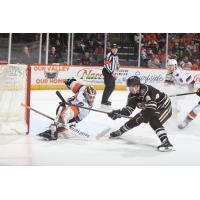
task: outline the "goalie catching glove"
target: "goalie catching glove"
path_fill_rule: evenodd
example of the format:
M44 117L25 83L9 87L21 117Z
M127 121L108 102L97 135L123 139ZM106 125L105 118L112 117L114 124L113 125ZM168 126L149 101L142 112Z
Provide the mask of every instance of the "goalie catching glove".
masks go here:
M118 110L114 110L110 112L107 114L111 119L116 120L117 118L121 118L121 111L119 108Z
M75 78L70 78L72 79L68 79L64 80L64 84L70 89L70 86L73 81L77 81L76 80Z

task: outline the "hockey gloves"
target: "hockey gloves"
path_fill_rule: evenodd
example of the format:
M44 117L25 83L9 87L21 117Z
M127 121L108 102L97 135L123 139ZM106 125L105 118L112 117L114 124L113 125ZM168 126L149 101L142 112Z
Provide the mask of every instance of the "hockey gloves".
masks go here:
M76 81L76 79L74 78L70 78L72 79L68 79L64 80L64 84L69 88L71 83L74 81Z
M63 102L59 102L59 105L63 107L65 107L67 105Z
M113 110L113 111L108 113L108 115L111 119L116 120L117 118L121 118L121 114L120 116L121 112L119 108L118 110Z
M199 97L200 95L200 88L199 88L196 93Z

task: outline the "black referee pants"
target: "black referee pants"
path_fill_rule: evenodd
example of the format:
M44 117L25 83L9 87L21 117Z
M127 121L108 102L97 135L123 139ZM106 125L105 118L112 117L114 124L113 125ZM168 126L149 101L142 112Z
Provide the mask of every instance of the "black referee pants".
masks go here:
M103 67L102 73L104 77L104 81L105 87L103 94L101 103L103 104L107 102L108 102L108 100L110 96L114 90L115 86L115 78L104 68Z

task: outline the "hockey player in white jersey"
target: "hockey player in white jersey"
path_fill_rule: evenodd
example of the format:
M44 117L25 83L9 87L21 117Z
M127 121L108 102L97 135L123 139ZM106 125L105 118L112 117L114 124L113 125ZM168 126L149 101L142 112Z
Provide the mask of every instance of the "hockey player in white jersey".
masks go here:
M75 95L70 98L69 98L65 101L70 105L66 105L62 102L61 101L56 111L57 116L54 124L50 125L50 128L46 131L39 134L37 135L46 138L50 140L55 140L58 138L58 134L61 133L61 134L69 132L67 128L69 124L73 123L77 123L84 119L86 117L87 117L90 112L90 110L78 107L79 106L85 107L88 108L92 108L96 94L96 91L93 86L85 86L79 83L76 79L72 78L73 79L68 79L64 81L64 82L68 89L71 89Z
M182 123L178 125L178 128L181 129L185 128L189 123L195 119L200 112L200 100L197 105L190 111ZM199 88L196 93L199 97L200 95L200 88Z
M166 88L166 90L170 89L170 92L174 91L176 94L176 92L181 90L181 92L192 92L194 88L194 84L195 82L192 77L188 71L182 69L182 67L178 66L177 61L174 59L169 59L167 63L167 70L168 70L166 75L165 84L166 86L166 84L170 86L170 88ZM181 104L180 102L182 101L183 97L176 97L172 99L173 115L172 117L177 117L178 113L180 113L181 109Z
M165 83L170 84L174 84L179 86L184 89L186 88L188 91L192 91L194 87L194 84L195 82L190 74L185 70L184 70L179 66L178 65L176 60L174 59L169 59L167 63L167 71L168 69L166 76Z

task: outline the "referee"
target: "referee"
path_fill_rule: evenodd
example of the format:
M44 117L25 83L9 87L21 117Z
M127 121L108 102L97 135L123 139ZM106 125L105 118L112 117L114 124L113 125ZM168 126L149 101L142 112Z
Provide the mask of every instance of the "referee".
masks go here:
M115 86L115 81L117 77L114 73L115 73L115 71L119 69L119 59L117 54L118 50L117 44L112 44L111 49L111 50L107 55L104 61L104 67L102 71L102 73L104 77L104 81L105 87L102 98L101 103L103 105L111 105L111 102L109 101L108 100L110 96L114 90Z

